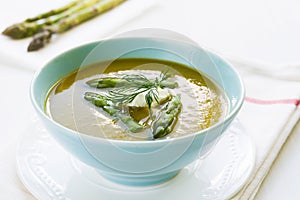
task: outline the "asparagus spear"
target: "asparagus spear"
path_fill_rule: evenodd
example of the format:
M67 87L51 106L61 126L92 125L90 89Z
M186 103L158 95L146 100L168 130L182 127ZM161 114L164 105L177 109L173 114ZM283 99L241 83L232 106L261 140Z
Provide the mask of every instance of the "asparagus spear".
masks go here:
M71 2L66 5L56 9L51 10L47 12L43 13L31 18L27 18L24 22L32 22L42 19L47 18L51 16L59 14L69 9L80 2L82 2L82 0L75 0Z
M108 99L104 96L100 95L96 93L91 92L87 92L84 94L84 98L89 101L93 104L98 107L100 107L111 116L115 117L117 119L121 120L126 127L127 127L129 131L135 133L140 131L144 129L144 126L141 125L133 119L130 115L123 112L122 112L120 108L116 106L110 104Z
M114 77L109 77L105 78L99 78L90 80L86 82L90 87L99 88L109 88L122 86L127 83L127 81L123 79Z
M62 7L57 9L51 10L45 13L43 13L34 17L26 19L26 20L20 23L14 24L5 29L2 33L3 34L8 36L14 39L22 39L33 35L41 31L46 25L50 25L55 23L61 19L75 12L88 6L87 3L92 2L88 5L92 5L95 1L87 0L82 1L80 0L74 0L74 1Z
M90 80L86 82L88 85L92 87L101 89L102 88L122 87L123 86L132 82L127 81L126 78L108 77L104 77L106 78L99 78ZM177 83L172 81L163 80L159 82L159 86L162 88L166 88L165 87L173 89L177 87L178 85ZM152 84L156 84L153 80Z
M43 31L36 35L33 39L31 43L29 44L28 51L34 51L39 49L45 46L50 40L53 34L56 34L64 32L82 23L103 13L111 9L125 1L126 0L102 0L92 6L87 7L73 14L62 19L56 23L53 24L48 26L43 27Z
M171 99L161 111L159 115L157 117L153 122L151 127L153 136L155 139L160 138L165 136L171 132L176 123L178 114L180 113L182 104L181 105L180 97L178 96L173 96Z

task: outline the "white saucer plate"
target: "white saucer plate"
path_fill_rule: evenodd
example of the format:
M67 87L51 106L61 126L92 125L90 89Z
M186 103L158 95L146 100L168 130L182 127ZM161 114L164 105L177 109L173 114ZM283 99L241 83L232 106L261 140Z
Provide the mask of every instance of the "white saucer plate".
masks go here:
M97 200L151 200L155 199L166 200L200 200L221 200L228 199L238 192L247 181L253 169L255 162L254 146L251 139L247 134L239 121L235 120L217 144L211 153L203 160L198 160L186 167L174 178L165 183L153 186L139 187L124 186L108 181L99 174L92 168L79 161L74 158L59 145L47 132L38 119L34 119L31 124L20 143L18 148L16 157L17 161L17 168L20 179L30 192L39 200Z

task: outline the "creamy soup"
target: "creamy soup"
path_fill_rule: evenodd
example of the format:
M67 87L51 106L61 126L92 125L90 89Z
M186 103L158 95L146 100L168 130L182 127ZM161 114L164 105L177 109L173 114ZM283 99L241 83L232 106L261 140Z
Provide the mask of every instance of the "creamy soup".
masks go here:
M49 92L45 105L46 113L57 122L69 128L82 133L98 137L121 140L145 140L164 139L182 136L200 131L209 127L221 120L226 114L228 105L226 97L222 89L207 77L195 70L187 66L177 63L159 60L131 58L129 59L120 59L98 63L80 68L80 70L75 71L64 77L55 84Z

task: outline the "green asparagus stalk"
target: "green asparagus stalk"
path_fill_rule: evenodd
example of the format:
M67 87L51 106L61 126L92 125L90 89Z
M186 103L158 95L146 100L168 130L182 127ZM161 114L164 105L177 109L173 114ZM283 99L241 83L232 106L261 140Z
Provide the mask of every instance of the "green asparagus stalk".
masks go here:
M28 47L27 51L34 51L39 49L46 45L46 44L50 42L52 35L52 33L46 30L42 30L41 32L37 33L34 37L34 42L31 42Z
M129 114L122 112L120 108L109 103L109 100L104 96L100 95L96 93L91 92L87 92L84 94L84 98L89 101L93 104L98 107L100 107L111 116L116 118L117 119L122 121L124 125L128 128L129 131L135 133L140 131L144 129L144 126L143 126L134 120Z
M161 111L157 117L153 122L151 128L154 139L161 138L165 136L170 133L175 125L177 120L177 116L178 116L181 110L181 106L182 106L179 96L173 96L171 99Z
M10 26L3 31L2 34L10 37L14 39L22 39L33 35L37 33L42 30L43 24L39 24L35 22L34 23L22 22L23 23L14 24L11 26Z
M108 101L105 97L100 95L96 93L91 92L87 92L84 94L84 98L89 101L96 106L99 107L110 106L109 102Z
M28 51L35 51L45 46L50 40L53 34L56 34L64 32L82 23L103 13L111 9L125 1L126 0L103 0L93 5L80 10L77 12L71 15L67 16L55 23L47 26L43 27L43 31L36 35L34 37L32 41L29 45L28 47Z
M132 83L132 82L127 81L127 79L126 78L108 77L104 77L106 78L98 78L90 80L86 82L90 87L99 88L99 89L104 88L123 87L124 85ZM178 85L177 83L172 81L163 80L159 82L159 86L162 88L166 88L165 87L173 89L177 87ZM150 84L156 84L153 80ZM143 83L140 80L141 84Z
M99 89L104 88L110 88L124 86L124 84L129 83L125 80L120 78L112 77L107 77L105 78L99 78L90 80L86 82L90 87L99 88Z
M43 13L31 18L27 18L24 22L28 22L26 23L37 21L41 19L44 19L49 17L52 16L62 13L74 6L80 2L82 2L82 0L75 0L69 3L68 4L56 9L51 10L47 12Z
M85 8L90 7L99 2L103 0L74 0L74 1L63 7L44 13L32 18L29 18L24 21L20 23L15 24L5 29L2 33L3 34L8 36L14 39L22 39L27 37L32 36L42 31L43 31L44 27L49 26L56 23L61 20L76 13Z

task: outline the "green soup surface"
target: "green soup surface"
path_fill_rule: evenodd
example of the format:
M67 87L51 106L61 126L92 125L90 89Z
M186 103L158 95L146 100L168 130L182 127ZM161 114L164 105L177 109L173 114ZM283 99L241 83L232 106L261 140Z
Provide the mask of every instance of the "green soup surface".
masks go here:
M66 127L72 129L81 133L103 138L121 140L153 140L153 132L162 127L164 127L164 123L168 123L168 118L173 117L169 125L163 130L168 133L159 139L164 139L178 137L198 132L211 126L223 119L227 113L228 101L226 96L220 86L219 86L210 79L193 68L174 62L152 59L128 58L96 63L88 66L85 66L67 75L57 82L50 90L45 103L45 111L51 118ZM156 83L160 81L163 75L167 75L167 82L176 83L176 87L168 86L157 86L152 92L152 97L151 108L147 102L145 96L149 90L140 95L127 104L115 102L115 96L110 96L109 106L99 107L84 97L87 92L93 93L108 97L118 85L105 88L98 88L92 87L86 83L91 80L115 77L127 78L141 77L148 79L152 83ZM168 109L167 104L174 95L180 97L180 106L175 115L170 104ZM143 126L143 129L136 132L129 131L130 123L126 118L128 117L137 124ZM160 119L161 127L157 127L154 123L159 116L164 118ZM119 92L129 87L125 84L120 86L117 91ZM135 91L130 87L129 93ZM127 117L122 121L123 115ZM164 111L165 116L161 116ZM138 84L131 87L137 87Z

